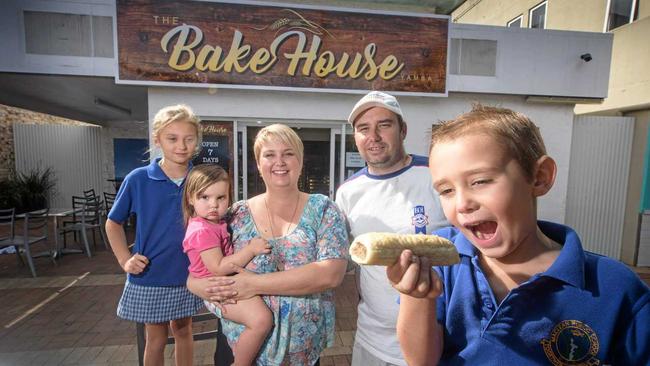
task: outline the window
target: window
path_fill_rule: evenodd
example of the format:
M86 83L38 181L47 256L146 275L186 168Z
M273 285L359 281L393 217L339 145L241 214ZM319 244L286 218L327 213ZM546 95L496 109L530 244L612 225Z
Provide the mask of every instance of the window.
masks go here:
M545 1L530 10L529 15L529 28L546 29L546 16L547 2Z
M638 19L638 12L639 0L609 0L609 7L607 16L606 31L609 31Z
M113 41L112 18L105 16L94 16L88 15L30 11L23 11L24 20L26 53L31 54L113 58Z
M511 20L507 23L507 27L522 27L522 23L523 15L519 15L519 16Z
M491 40L469 39L462 39L452 38L450 48L450 59L449 70L450 74L457 75L490 76L496 76L496 70L497 41Z

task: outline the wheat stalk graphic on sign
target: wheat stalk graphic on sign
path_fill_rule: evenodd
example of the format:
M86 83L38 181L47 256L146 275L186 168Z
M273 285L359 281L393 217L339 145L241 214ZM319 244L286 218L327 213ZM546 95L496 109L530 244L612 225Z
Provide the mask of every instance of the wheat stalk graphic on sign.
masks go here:
M285 28L288 30L299 29L307 31L317 35L321 35L326 34L332 38L337 39L332 34L323 27L316 23L307 19L296 11L289 9L282 9L283 11L287 11L295 15L298 18L281 18L266 26L258 28L256 27L251 27L252 29L260 31L267 30L265 29L275 31L275 35Z

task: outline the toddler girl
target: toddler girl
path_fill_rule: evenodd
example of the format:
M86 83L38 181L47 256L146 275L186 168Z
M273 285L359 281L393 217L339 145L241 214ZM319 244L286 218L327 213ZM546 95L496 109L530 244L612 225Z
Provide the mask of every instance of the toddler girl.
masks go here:
M229 205L229 176L219 165L204 164L196 167L189 173L183 194L182 204L184 217L187 227L183 248L190 261L189 271L191 276L198 278L227 275L233 273L233 264L244 268L256 255L270 253L270 247L266 241L260 238L253 238L250 244L238 252L233 253L233 247L227 229L227 225L223 220ZM206 301L207 307L225 318L244 325L245 329L233 351L236 365L252 365L262 344L273 325L270 311L258 295L247 300L239 301L235 304L223 305L223 315L213 305Z

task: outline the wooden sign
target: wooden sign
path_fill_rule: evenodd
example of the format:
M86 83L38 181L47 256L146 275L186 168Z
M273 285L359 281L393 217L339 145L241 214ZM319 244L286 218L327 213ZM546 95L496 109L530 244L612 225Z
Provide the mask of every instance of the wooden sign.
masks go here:
M449 17L406 13L390 14L334 9L302 8L298 5L274 4L184 1L118 0L116 17L118 66L117 82L128 84L237 87L275 89L298 88L333 91L381 90L419 94L446 94L447 54Z

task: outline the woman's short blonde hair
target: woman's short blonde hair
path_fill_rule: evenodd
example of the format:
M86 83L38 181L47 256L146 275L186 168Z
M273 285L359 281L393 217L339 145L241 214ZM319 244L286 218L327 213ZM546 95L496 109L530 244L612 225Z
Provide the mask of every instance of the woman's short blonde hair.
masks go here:
M195 126L197 133L197 142L196 153L200 152L202 139L202 131L199 118L195 115L193 111L189 106L182 104L168 106L159 110L154 117L152 128L152 136L154 140L159 138L159 134L165 127L174 122L186 122Z
M272 124L261 129L256 136L253 148L256 161L259 162L261 150L263 145L273 140L276 140L290 147L294 150L299 161L302 163L304 154L304 147L300 138L294 130L286 125L282 124Z

